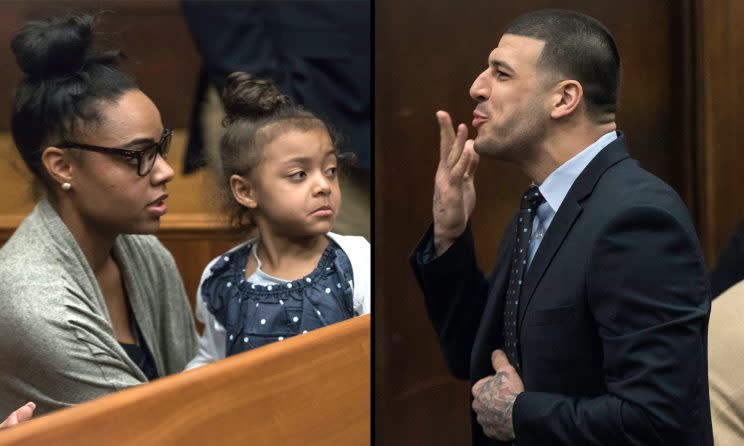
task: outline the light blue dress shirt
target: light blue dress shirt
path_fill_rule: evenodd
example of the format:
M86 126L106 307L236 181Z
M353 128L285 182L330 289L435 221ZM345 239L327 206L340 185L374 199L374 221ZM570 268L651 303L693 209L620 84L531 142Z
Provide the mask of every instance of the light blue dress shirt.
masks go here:
M528 269L536 252L556 213L574 182L586 167L602 149L617 139L617 131L612 131L605 134L593 143L581 151L569 160L561 165L548 176L538 188L546 201L537 208L536 215L532 227L532 231L529 248Z

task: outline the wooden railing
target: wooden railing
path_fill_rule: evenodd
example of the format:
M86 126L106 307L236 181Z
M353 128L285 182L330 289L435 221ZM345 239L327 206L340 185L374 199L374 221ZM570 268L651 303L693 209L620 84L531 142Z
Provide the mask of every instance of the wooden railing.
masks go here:
M368 314L223 360L202 368L168 377L42 417L0 432L0 446L13 445L180 445L254 445L304 445L370 445L371 381L371 351L370 318Z

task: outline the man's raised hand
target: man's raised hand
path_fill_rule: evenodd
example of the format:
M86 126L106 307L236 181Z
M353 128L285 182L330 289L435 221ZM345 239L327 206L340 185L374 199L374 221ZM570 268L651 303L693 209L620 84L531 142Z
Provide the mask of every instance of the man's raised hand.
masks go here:
M439 110L436 115L440 129L440 159L436 174L433 203L434 241L436 252L438 256L445 252L464 231L475 206L476 198L474 183L474 176L480 157L474 152L474 141L467 138L467 128L465 124L459 124L455 133L449 113Z

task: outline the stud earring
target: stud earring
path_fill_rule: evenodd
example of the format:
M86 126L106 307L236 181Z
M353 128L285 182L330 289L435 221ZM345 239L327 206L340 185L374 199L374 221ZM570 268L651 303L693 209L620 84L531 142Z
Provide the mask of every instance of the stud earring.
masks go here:
M68 191L71 189L72 185L69 182L65 182L61 184L61 188L66 191Z

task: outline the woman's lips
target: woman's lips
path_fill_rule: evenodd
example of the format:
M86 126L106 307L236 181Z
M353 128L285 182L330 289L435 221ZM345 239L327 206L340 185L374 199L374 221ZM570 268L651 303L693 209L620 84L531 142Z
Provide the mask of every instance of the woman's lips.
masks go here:
M169 195L164 194L146 206L146 209L152 214L158 217L164 215L167 211L167 206L165 202Z
M152 214L157 215L155 216L160 216L164 215L167 211L167 206L164 200L158 202L149 204L146 209Z

